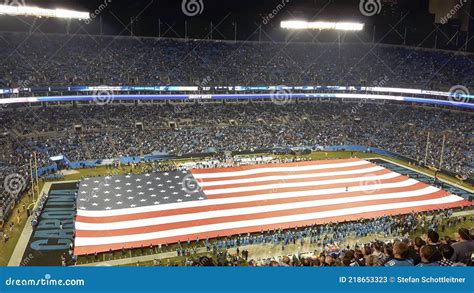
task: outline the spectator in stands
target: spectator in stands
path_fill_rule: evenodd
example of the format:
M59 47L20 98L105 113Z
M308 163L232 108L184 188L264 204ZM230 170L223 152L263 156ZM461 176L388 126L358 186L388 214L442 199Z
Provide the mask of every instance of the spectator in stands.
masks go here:
M412 266L414 265L412 260L407 258L408 256L408 248L406 244L402 242L398 241L393 244L393 253L394 257L385 264L385 266Z
M468 229L464 228L460 228L457 232L457 242L453 243L452 245L454 252L451 258L452 261L467 264L469 261L471 256L474 251L474 242L473 237Z
M439 241L439 235L436 231L432 230L429 230L427 236L427 245L432 247L433 254L431 255L430 256L430 261L433 262L441 261L442 257L440 250L441 243ZM421 251L420 254L421 256Z
M440 265L439 261L442 261L441 260L437 261L435 256L437 252L438 253L440 254L439 249L434 245L430 245L428 244L423 246L420 250L421 262L416 266L440 266Z

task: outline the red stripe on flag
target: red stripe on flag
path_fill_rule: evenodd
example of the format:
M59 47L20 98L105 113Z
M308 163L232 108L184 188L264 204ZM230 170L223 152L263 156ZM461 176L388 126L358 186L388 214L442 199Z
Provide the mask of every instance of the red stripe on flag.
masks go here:
M295 197L254 201L235 203L222 204L206 206L195 207L174 209L151 212L135 213L131 214L105 217L98 217L76 216L76 222L93 223L106 223L126 221L153 218L163 216L168 216L185 214L220 210L269 205L283 203L300 202L318 200L333 199L350 197L365 196L375 194L384 194L406 192L426 188L427 186L420 182L410 186L393 188L380 189L380 190L375 189L370 191L347 192L322 195L314 195Z
M412 213L413 212L419 212L433 210L445 209L473 205L473 203L466 201L461 201L452 203L422 206L413 208L391 209L381 211L341 216L308 220L267 225L255 226L236 229L231 229L177 236L149 240L128 242L115 244L80 246L74 247L74 255L92 254L96 252L105 252L111 250L116 250L132 248L146 247L152 245L177 243L179 241L185 241L190 240L211 238L228 236L265 231L281 229L288 229L307 226L325 224L331 222L339 222L354 221L362 219L369 219L378 217Z

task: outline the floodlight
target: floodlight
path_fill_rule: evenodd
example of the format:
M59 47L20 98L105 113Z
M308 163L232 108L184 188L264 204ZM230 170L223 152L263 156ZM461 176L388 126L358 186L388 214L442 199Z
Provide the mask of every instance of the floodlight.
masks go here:
M281 21L281 27L287 29L295 29L299 30L304 29L330 30L354 31L361 31L365 25L363 23L343 22L330 22L320 21L310 22L298 20L294 20L292 21Z
M89 19L89 12L83 12L71 10L61 9L48 9L36 7L29 6L25 6L19 5L21 6L7 5L0 5L0 15L25 16L48 17L56 18L79 19Z

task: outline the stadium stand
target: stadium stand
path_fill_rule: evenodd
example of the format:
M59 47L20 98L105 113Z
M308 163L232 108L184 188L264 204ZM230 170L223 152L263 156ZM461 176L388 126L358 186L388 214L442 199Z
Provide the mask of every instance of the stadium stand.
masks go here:
M5 176L16 171L27 179L26 165L32 152L38 152L40 167L51 165L50 156L63 154L71 161L80 161L94 159L109 159L124 156L136 156L158 152L174 155L192 153L257 150L278 147L310 147L336 145L359 145L367 147L376 147L404 155L418 162L423 162L425 155L427 136L430 132L430 142L427 165L438 166L441 153L442 136L447 136L442 168L467 177L471 176L473 167L472 152L474 146L472 140L473 127L471 113L454 112L420 108L415 109L401 105L383 105L365 104L360 107L350 103L320 102L292 104L281 106L270 103L262 103L227 105L208 105L200 104L184 106L167 105L163 106L151 105L126 106L122 105L67 107L28 108L24 109L5 109L0 120L2 124L11 126L8 134L0 139L3 149L1 160L10 167L1 172ZM74 124L82 124L84 128L81 134L74 130ZM138 118L144 125L144 131L137 129L135 124ZM179 128L171 129L168 125L168 121L177 121ZM230 119L236 121L236 125L229 124ZM357 106L357 112L352 111Z
M52 165L49 157L62 154L71 162L109 159L155 153L174 155L201 153L220 154L224 152L240 152L283 148L357 145L367 149L378 148L399 154L418 162L424 162L428 135L429 141L426 165L439 167L464 178L473 178L474 129L472 112L392 103L358 103L318 101L280 105L264 102L226 104L222 103L168 104L113 103L105 105L49 105L0 108L0 124L4 128L0 135L0 183L10 174L17 174L26 180L24 190L28 185L28 161L34 151L38 155L39 168ZM271 84L301 85L314 84L337 85L357 85L363 82L371 85L445 90L456 84L472 86L474 73L473 55L461 53L385 45L372 46L359 44L280 44L241 42L234 43L199 40L186 41L170 39L57 35L45 35L1 32L0 41L5 49L0 52L2 70L0 87L67 85L123 85L133 83L144 85L203 85L248 85ZM272 232L261 238L269 243L277 239L280 245L303 238L321 242L324 247L348 233L368 233L388 227L394 231L391 235L402 239L391 244L375 242L352 248L338 249L338 254L324 253L318 258L303 257L248 261L248 265L313 265L317 266L346 265L396 265L410 253L420 263L430 264L430 250L417 239L404 239L405 232L416 226L425 214L376 219L377 225L346 223L322 226L320 232L310 227L303 231ZM462 246L472 245L472 234L459 230L459 243L471 243L451 246L451 239L444 239L444 245L434 242L445 257L436 264L468 263L464 256L456 257ZM13 196L0 184L0 218L7 218L11 204L19 200L22 192ZM193 265L213 264L213 259L188 260ZM229 257L220 255L217 265L230 265ZM434 216L430 229L439 229ZM332 241L320 237L331 232ZM237 248L245 238L231 243ZM137 129L136 122L142 123L143 129ZM81 125L81 132L74 129L74 125ZM442 153L443 136L446 144ZM272 54L278 50L285 54Z
M105 36L13 33L3 31L0 35L0 42L5 49L0 52L3 71L0 86L7 86L98 85L103 84L118 85L134 83L144 85L194 85L203 83L217 85L266 85L270 84L303 85L313 84L328 85L357 85L363 80L370 85L379 84L396 87L415 87L429 89L449 88L457 84L473 86L474 66L465 66L474 63L473 55L468 53L395 46L366 44L314 44L296 43L292 44L190 40Z

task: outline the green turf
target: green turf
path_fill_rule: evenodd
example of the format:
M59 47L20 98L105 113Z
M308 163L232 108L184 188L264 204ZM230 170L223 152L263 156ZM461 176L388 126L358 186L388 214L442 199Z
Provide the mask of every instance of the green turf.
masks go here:
M61 179L53 180L56 182L75 180L79 180L84 177L102 176L119 174L136 173L140 173L146 171L151 170L151 164L147 163L135 164L135 167L123 165L117 168L112 168L103 166L95 168L76 169L79 173L67 175ZM413 166L403 161L376 154L360 152L336 151L319 151L306 155L302 155L297 157L306 157L312 160L333 159L339 159L350 158L352 155L361 158L378 158L385 159L430 175L434 175L434 171L427 169ZM15 227L10 233L7 227L7 232L10 236L10 240L6 243L0 240L0 266L7 265L26 222L26 213L22 213L20 219L20 223L15 223ZM474 187L455 178L440 174L439 177L448 182L462 186L474 192ZM11 215L16 215L17 209L22 207L23 202L28 205L32 202L28 196L24 196L20 204L16 206ZM204 158L186 158L172 161L176 163L188 161L202 160ZM290 155L283 155L279 157L293 158L296 156ZM246 157L253 157L269 154L254 154ZM16 222L16 216L8 220L7 225L13 220ZM44 182L40 182L40 191L43 187ZM83 259L79 258L80 262Z

